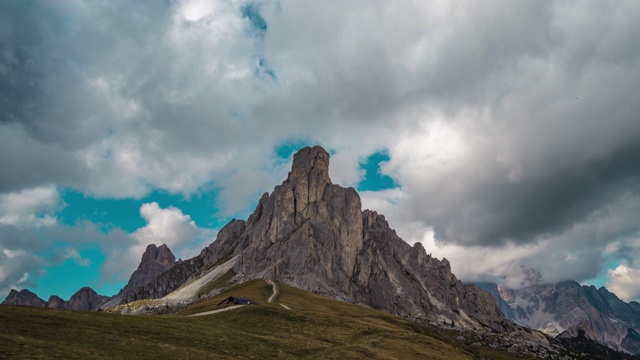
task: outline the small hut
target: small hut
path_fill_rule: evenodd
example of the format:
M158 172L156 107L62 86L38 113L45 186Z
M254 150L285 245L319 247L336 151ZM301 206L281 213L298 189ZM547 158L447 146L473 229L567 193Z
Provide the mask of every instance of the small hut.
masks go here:
M217 306L224 305L257 305L258 303L248 298L243 297L231 296L216 305L219 305Z

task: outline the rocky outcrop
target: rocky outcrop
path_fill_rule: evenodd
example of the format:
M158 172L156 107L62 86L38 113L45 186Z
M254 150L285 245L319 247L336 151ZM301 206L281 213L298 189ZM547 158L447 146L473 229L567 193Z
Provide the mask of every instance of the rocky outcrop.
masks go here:
M170 293L186 282L198 272L203 270L204 264L202 257L198 256L186 261L181 262L167 270L148 282L144 285L119 294L114 298L116 302L112 302L106 303L107 306L126 303L142 299L158 299Z
M294 156L292 170L286 180L274 189L272 195L264 194L256 209L247 222L239 244L243 247L241 259L234 268L235 272L246 278L274 278L304 289L333 296L353 299L355 289L350 280L353 276L358 255L363 246L362 213L360 199L355 190L351 188L346 189L331 183L328 173L329 155L323 148L304 148ZM220 243L228 243L229 238Z
M426 253L424 247L418 242L412 247L398 237L395 231L391 229L384 217L373 211L365 210L363 216L364 246L357 259L357 266L353 276L356 301L397 314L414 318L431 320L438 319L451 321L460 326L475 327L479 325L502 331L513 330L513 326L500 312L494 299L475 285L465 285L452 274L449 262L445 259L439 260Z
M56 295L52 295L49 299L46 304L46 307L53 308L60 308L64 307L66 302L63 299Z
M158 247L154 244L149 244L142 256L139 266L132 274L129 281L122 291L128 292L146 284L161 274L175 265L176 261L174 255L165 243Z
M505 312L510 320L525 326L543 331L551 335L564 338L577 337L580 333L584 338L594 340L613 349L640 355L640 336L636 336L640 330L640 304L634 302L626 303L603 287L597 289L593 286L582 286L574 281L565 281L555 284L529 286L518 290L503 288L497 294L492 291L493 297L498 296L497 300L505 302L511 310Z
M509 305L506 300L502 298L500 294L500 290L497 284L493 283L475 283L478 287L490 294L497 302L498 306L500 310L508 319L513 320L515 317L515 313L513 309Z
M109 297L100 295L95 292L92 288L88 287L82 287L79 291L72 295L69 301L65 303L63 307L67 309L73 310L84 311L89 311L97 309L104 303L109 299Z
M104 308L134 301L141 299L155 299L160 298L174 290L183 283L202 266L202 261L197 257L186 262L181 260L176 263L175 256L165 243L158 247L154 244L149 244L142 256L138 267L132 274L126 286L117 294L101 305L101 308ZM167 272L170 269L176 270L171 272Z
M284 182L276 187L271 194L265 192L247 221L233 220L219 232L216 241L202 251L200 255L164 272L125 300L162 297L190 279L229 260L233 260L234 281L242 281L258 278L271 278L299 288L350 302L365 304L399 315L425 321L440 321L470 327L488 327L498 330L511 330L515 327L501 314L492 296L473 285L463 285L453 274L446 258L441 261L430 256L420 244L410 246L396 235L382 215L370 210L362 211L360 198L354 189L333 184L329 176L329 154L320 147L306 147L294 155L292 168Z
M581 321L575 325L571 326L566 330L557 335L556 338L561 339L569 338L584 337L590 340L597 341L597 336L588 320L581 320Z
M344 300L368 305L403 316L426 321L443 321L469 327L487 326L497 330L510 330L514 327L502 314L491 296L474 285L463 285L452 273L448 261L435 259L419 244L412 247L399 238L382 216L373 211L362 211L360 199L355 189L332 184L329 175L329 154L320 147L306 147L294 155L292 168L286 180L275 188L271 194L265 193L247 221L233 220L220 231L215 242L203 250L200 255L172 268L142 287L125 301L143 298L157 298L167 294L191 278L231 259L234 263L235 281L243 281L256 278L271 278L302 289Z
M9 294L2 303L4 305L19 305L39 307L45 307L47 303L43 299L39 298L36 294L26 289L19 291L12 289Z

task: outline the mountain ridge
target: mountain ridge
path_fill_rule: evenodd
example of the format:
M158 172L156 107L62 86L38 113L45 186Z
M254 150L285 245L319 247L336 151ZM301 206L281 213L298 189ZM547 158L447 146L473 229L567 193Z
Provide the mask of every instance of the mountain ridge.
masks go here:
M528 286L517 290L501 287L491 283L478 284L490 292L501 305L501 309L509 319L521 325L540 330L552 336L576 338L581 333L584 338L590 338L613 349L640 355L640 336L637 335L640 330L640 303L633 301L626 303L604 287L596 288L595 286L583 285L571 280L567 280L554 284L541 284Z
M26 289L19 291L12 289L10 293L1 305L20 305L37 307L58 308L81 311L89 311L98 309L103 304L110 299L110 297L97 294L91 287L83 287L73 294L67 302L55 294L50 296L49 300L45 301L32 292Z

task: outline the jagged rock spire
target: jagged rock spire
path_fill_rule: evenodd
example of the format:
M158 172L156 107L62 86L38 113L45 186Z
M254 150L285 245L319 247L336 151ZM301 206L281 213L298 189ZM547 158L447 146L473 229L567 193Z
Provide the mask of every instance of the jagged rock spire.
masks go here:
M176 261L174 255L165 243L158 247L154 244L149 244L146 249L142 256L138 269L142 269L145 265L150 263L155 262L168 268L174 265Z
M301 180L308 180L315 179L318 184L331 184L331 181L329 177L329 163L330 155L325 149L319 146L312 147L305 147L294 154L292 168L287 180L292 183L295 183Z
M234 281L242 281L258 278L271 278L302 289L353 302L365 304L397 314L423 320L449 320L463 326L488 326L494 329L511 331L516 328L501 314L492 296L473 285L464 285L452 274L448 261L432 258L421 245L412 247L398 237L383 216L371 211L363 212L359 196L355 189L332 184L329 175L329 154L320 146L303 148L294 155L292 168L286 180L271 192L263 195L248 221L234 220L220 231L216 240L197 257L189 261L195 265L188 272L190 276L209 264L232 264L236 275ZM145 287L152 289L174 289L186 280L184 266L176 266ZM184 279L172 287L169 278Z
M165 271L172 267L176 264L175 256L165 243L158 247L154 244L149 244L143 254L139 265L136 271L132 274L128 283L123 290L125 293L136 289L152 280Z

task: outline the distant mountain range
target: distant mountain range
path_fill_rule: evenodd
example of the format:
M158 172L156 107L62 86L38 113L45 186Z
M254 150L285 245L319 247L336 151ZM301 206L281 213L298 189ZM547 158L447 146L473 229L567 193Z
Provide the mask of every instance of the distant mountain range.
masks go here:
M640 355L640 303L633 301L626 303L610 292L604 287L597 289L593 286L582 286L574 281L564 281L556 284L530 286L515 290L502 287L492 283L477 283L479 287L488 292L496 299L501 310L511 321L533 329L537 329L551 336L564 337L577 337L581 331L585 337L599 342L614 349Z
M145 301L145 311L154 311L154 306L165 311L216 295L231 285L261 278L272 279L294 287L347 302L369 306L419 322L522 337L526 341L549 345L549 339L540 333L524 329L518 324L571 338L588 336L585 341L596 340L615 349L639 354L637 337L639 308L638 303L626 304L604 289L593 292L574 283L563 283L544 288L513 290L502 289L493 284L464 284L455 277L447 260L438 260L427 253L420 243L410 246L398 236L382 215L370 210L362 210L359 194L352 188L344 188L331 182L329 175L329 154L318 146L304 148L294 155L292 168L284 182L262 196L255 210L246 221L233 220L219 231L217 239L194 258L178 261L166 245L149 245L142 256L140 264L125 287L116 295L109 297L99 295L89 288L83 288L67 302L53 295L47 303L28 290L12 291L2 304L59 307L78 310L91 310L117 307L129 312L133 308L126 305L140 300L159 299L155 302Z
M20 291L12 290L2 304L9 305L22 305L38 307L61 308L82 311L89 311L97 309L110 298L97 294L94 290L89 287L84 287L71 296L70 300L66 301L55 295L51 296L48 301L45 301L32 292L26 289Z

